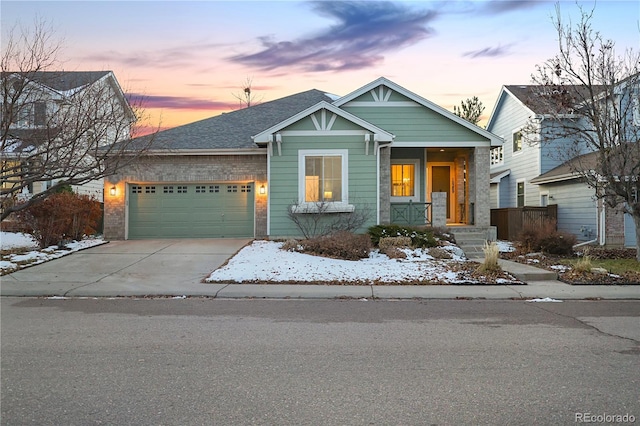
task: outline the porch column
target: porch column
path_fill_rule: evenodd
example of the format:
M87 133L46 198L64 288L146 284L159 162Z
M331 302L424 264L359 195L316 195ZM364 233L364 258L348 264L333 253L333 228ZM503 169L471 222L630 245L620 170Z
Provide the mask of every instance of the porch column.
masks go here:
M488 147L477 147L473 150L473 154L469 160L470 164L469 170L470 174L469 179L469 202L474 204L474 211L475 225L479 227L490 227L490 148Z

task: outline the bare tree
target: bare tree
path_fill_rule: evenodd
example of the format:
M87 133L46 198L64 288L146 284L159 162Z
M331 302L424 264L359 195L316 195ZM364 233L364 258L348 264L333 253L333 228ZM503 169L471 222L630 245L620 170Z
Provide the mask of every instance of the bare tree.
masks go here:
M468 98L464 101L461 101L460 107L454 106L453 109L454 114L472 123L473 124L477 124L480 119L485 108L481 101L475 96L472 98Z
M248 108L262 100L262 97L256 97L256 96L252 89L253 81L253 77L247 77L243 83L242 82L241 92L235 93L233 95L240 103L240 108Z
M131 105L111 72L89 72L79 73L59 71L61 63L58 58L62 45L44 21L36 21L33 28L13 27L6 37L7 43L0 59L1 70L0 87L2 94L2 116L0 126L1 179L0 200L2 209L0 220L4 220L13 212L22 210L42 200L62 187L85 184L113 174L122 167L134 161L145 152L152 138L147 139L147 144L132 146L132 140L136 132L136 125L141 123L144 112L140 105ZM19 197L35 184L43 188L29 197ZM66 83L65 87L60 86L61 81Z
M633 216L636 227L636 241L640 245L640 203L638 199L638 183L640 179L640 95L639 78L640 56L630 48L621 53L616 52L615 43L591 27L594 9L586 10L580 7L580 22L566 24L561 20L560 6L556 6L556 15L553 21L558 34L558 54L539 67L532 79L539 89L535 100L544 114L535 118L530 124L540 132L540 143L558 143L557 156L570 166L572 172L581 178L589 187L594 188L595 196L611 207L618 207Z

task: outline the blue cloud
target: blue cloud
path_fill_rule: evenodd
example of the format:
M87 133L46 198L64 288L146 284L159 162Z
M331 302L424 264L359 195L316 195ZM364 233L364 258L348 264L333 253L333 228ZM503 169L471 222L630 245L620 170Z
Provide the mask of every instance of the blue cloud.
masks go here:
M510 54L509 50L512 45L507 45L508 46L487 47L478 50L470 51L463 53L463 57L477 58L486 57L497 57L506 56Z
M552 2L543 0L493 0L485 3L480 7L481 11L488 14L500 14L520 10L529 9Z
M264 70L272 70L283 67L296 67L304 71L336 71L361 69L380 64L384 59L384 54L405 48L433 35L434 31L427 25L438 17L437 11L411 9L407 5L389 2L350 1L313 1L312 8L316 13L334 20L336 24L317 34L292 41L276 41L269 37L258 38L263 48L257 53L237 55L229 58L231 61Z

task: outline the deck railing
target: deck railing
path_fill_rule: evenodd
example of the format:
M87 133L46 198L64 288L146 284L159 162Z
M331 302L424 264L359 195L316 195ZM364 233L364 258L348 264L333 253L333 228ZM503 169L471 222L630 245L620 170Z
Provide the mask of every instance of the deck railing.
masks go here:
M404 203L391 203L391 223L394 224L415 226L422 225L431 225L430 217L431 203L423 203L408 202Z

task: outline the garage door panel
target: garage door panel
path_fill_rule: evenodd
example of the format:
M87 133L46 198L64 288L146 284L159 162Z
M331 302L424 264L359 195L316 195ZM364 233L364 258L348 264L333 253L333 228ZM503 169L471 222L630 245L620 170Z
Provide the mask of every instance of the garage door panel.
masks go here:
M254 209L254 193L252 184L240 183L182 184L145 185L131 184L129 192L129 238L146 238L217 237L253 237Z

